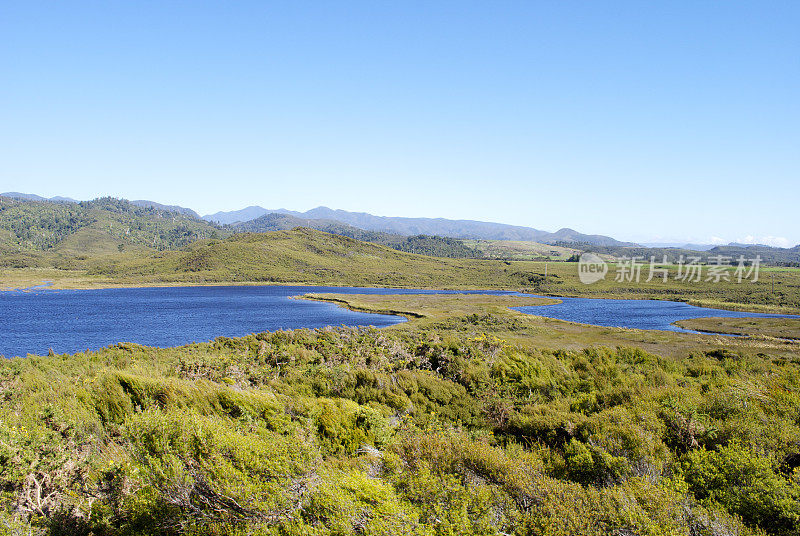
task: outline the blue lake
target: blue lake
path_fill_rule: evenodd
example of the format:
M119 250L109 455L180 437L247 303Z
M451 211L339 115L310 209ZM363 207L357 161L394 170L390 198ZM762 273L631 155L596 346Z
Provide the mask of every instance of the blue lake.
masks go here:
M752 317L781 318L794 316L789 315L742 312L699 307L680 302L656 300L599 299L560 297L561 303L552 305L515 307L515 310L530 314L574 322L601 326L697 333L674 325L672 323L679 320L708 317L727 317L731 318Z
M403 317L355 312L330 303L291 299L291 297L313 292L380 294L413 294L466 293L462 291L337 287L290 286L214 286L83 290L44 290L0 292L0 354L7 357L46 353L52 348L55 353L73 353L89 349L93 350L120 342L132 342L152 346L165 347L207 341L219 336L236 337L256 332L344 325L385 327L405 321ZM664 301L561 298L563 302L556 305L521 307L515 309L525 313L600 326L686 331L671 324L676 320L712 316L735 317L774 317L787 316L737 312L695 307L684 303ZM474 293L501 295L518 295L518 293L502 291L470 291Z
M344 325L385 327L405 321L404 317L354 312L330 303L291 299L290 297L315 292L383 294L444 293L427 290L340 287L294 286L210 286L206 287L185 287L73 290L41 290L0 292L0 354L6 357L47 354L51 347L55 353L74 353L88 349L94 350L117 342L133 342L151 346L166 347L208 341L219 336L236 337L256 332ZM492 294L510 294L506 292L481 291Z

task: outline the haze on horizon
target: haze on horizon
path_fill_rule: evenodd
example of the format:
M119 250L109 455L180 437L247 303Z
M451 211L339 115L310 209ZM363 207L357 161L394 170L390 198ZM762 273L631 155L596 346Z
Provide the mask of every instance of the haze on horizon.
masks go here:
M639 242L757 242L786 247L800 243L800 216L796 208L800 175L800 32L800 3L786 2L557 3L531 2L482 3L454 2L388 4L206 3L6 3L0 6L0 64L5 82L0 91L0 190L87 199L107 195L185 206L204 214L254 205L303 211L320 205L387 216L434 217L502 222L553 231L562 227Z

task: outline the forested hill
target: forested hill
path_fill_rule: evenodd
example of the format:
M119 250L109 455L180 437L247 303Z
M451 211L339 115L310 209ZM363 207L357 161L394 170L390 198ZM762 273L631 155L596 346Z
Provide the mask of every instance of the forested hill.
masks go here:
M129 248L150 248L158 250L167 250L180 248L198 239L229 236L230 232L214 224L183 213L154 206L138 206L128 201L109 197L81 202L60 202L23 200L0 196L0 252L29 252L46 251L69 252L79 254L92 254L119 251Z
M0 252L7 254L50 252L72 256L96 255L131 250L173 250L182 248L200 239L223 238L239 233L278 231L306 227L367 242L383 245L401 251L441 257L462 258L481 257L481 253L457 239L427 236L409 236L363 230L337 221L320 219L306 219L284 214L272 213L251 221L228 226L221 226L201 219L186 209L145 201L130 201L109 197L82 202L58 201L0 196Z

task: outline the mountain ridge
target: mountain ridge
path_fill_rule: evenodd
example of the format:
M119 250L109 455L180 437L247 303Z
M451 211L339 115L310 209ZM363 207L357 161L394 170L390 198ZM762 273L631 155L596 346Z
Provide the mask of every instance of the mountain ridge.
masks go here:
M168 205L149 200L134 200L128 202L135 206L180 214L213 224L247 228L251 231L255 231L252 225L243 225L270 214L280 214L294 217L305 221L303 225L318 229L335 228L336 223L368 233L381 233L411 237L423 235L444 238L485 240L525 241L551 245L575 246L586 245L621 248L628 247L691 249L695 251L707 251L719 246L711 244L693 244L651 243L639 244L621 241L609 236L597 234L585 234L568 227L561 228L554 232L545 231L529 227L475 220L438 218L377 216L366 212L354 212L320 206L304 212L285 209L269 209L256 205L233 211L222 211L201 216L192 209L177 205ZM18 200L64 204L73 203L86 203L68 197L56 196L48 198L36 194L16 192L4 192L0 196ZM732 242L727 247L752 248L756 244L739 244ZM330 231L347 236L353 236L353 229ZM786 248L774 247L775 250L794 251L798 246ZM273 225L268 225L265 230L275 230ZM285 221L281 228L286 228Z
M192 209L176 205L168 205L148 200L133 200L129 202L133 205L145 208L151 208L171 212L175 212L193 217L197 219L202 219L199 214Z
M35 194L16 192L2 192L0 196L27 201L42 201L58 203L78 203L79 201L68 197L58 196L48 198Z
M285 214L308 220L320 220L337 221L362 230L409 236L424 235L463 239L518 240L544 243L567 242L583 242L603 246L631 246L636 244L620 241L608 236L593 234L583 234L569 228L563 228L553 233L529 227L474 220L455 220L444 218L423 218L377 216L364 212L353 212L321 206L302 212L280 209L268 209L258 206L251 206L238 211L224 212L203 216L207 221L213 221L217 223L240 224L271 213ZM242 219L257 214L256 218Z

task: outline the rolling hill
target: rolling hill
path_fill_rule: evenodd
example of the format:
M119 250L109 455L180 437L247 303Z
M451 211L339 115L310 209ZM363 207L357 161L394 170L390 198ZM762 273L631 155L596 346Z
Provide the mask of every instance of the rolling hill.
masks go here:
M248 221L237 222L229 226L238 232L265 232L283 230L289 230L299 227L306 227L361 240L372 241L368 238L375 238L389 234L367 231L335 220L304 218L284 213L272 212ZM399 237L401 235L390 235Z
M307 228L263 233L240 233L223 240L203 240L195 242L178 251L121 254L101 259L89 268L89 275L105 277L122 283L128 280L149 283L185 282L190 283L217 282L247 282L332 284L364 286L450 287L472 285L485 288L495 288L502 284L516 287L526 282L502 263L468 259L445 259L408 253L383 246Z
M210 214L201 217L191 209L175 205L167 205L147 200L133 200L129 204L158 211L175 212L196 219L201 219L216 225L230 225L249 230L276 230L273 226L261 229L262 221L249 225L242 225L274 213L294 217L307 222L302 225L320 229L322 224L335 233L350 236L354 233L350 228L391 235L414 236L425 235L461 239L506 240L535 242L547 244L566 243L583 243L610 247L635 245L602 235L584 234L569 228L563 228L555 232L544 231L528 227L481 221L437 218L384 217L362 212L353 212L332 209L322 206L303 212L280 209L271 210L258 206L250 206L240 210ZM47 201L67 203L78 203L71 199L60 197L49 199L33 194L9 192L1 196L28 201ZM335 222L349 227L336 227Z

